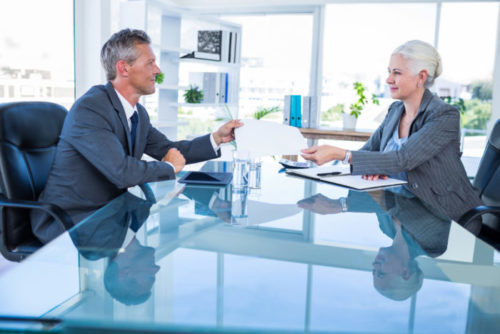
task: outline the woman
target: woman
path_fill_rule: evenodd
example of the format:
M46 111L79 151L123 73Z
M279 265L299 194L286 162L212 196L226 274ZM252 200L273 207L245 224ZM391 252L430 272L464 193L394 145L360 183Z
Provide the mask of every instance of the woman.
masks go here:
M389 73L386 82L389 86L392 98L399 100L391 105L383 122L361 149L353 152L337 147L325 145L311 147L302 151L302 156L320 165L332 160L341 160L345 163L350 163L352 174L361 175L366 179L374 180L388 176L406 179L413 193L437 208L454 220L458 220L467 210L482 204L472 187L460 159L460 115L456 108L443 102L439 97L433 95L428 89L442 72L441 59L437 51L429 44L418 40L414 40L405 43L394 50L391 56L388 69ZM475 222L473 226L466 227L475 233L479 232L481 222Z

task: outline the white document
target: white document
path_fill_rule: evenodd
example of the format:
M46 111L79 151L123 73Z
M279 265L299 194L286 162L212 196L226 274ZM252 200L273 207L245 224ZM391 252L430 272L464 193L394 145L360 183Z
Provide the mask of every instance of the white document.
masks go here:
M251 119L242 119L243 126L239 128L235 129L235 137L238 151L244 151L249 152L250 158L272 155L296 155L300 154L300 150L307 147L305 139L300 132L298 128L282 124L266 121Z
M313 168L301 169L286 169L287 174L295 175L314 179L334 184L356 189L361 190L406 184L406 181L392 178L388 178L385 180L380 179L373 181L362 179L361 175L350 175L350 169L349 165L331 165L329 166L325 166Z

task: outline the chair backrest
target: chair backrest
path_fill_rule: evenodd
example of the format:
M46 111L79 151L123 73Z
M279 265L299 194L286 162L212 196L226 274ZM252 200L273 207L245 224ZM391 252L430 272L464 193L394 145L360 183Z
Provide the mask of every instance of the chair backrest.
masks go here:
M474 187L479 190L479 193L486 205L500 205L500 128L500 120L497 120L492 130L482 157L479 166L476 176L473 183Z
M67 111L64 107L53 103L43 102L17 102L17 103L0 104L0 156L1 192L6 199L13 200L27 200L36 201L39 195L45 186L51 166L53 162L57 145ZM31 239L36 240L31 231L29 215L29 210L21 209L3 208L0 216L3 240L8 249L12 249L21 243Z

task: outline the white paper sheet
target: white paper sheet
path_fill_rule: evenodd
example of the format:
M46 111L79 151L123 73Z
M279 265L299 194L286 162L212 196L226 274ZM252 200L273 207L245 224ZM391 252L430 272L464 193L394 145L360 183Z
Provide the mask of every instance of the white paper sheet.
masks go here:
M235 129L236 142L238 151L244 151L249 152L251 158L272 155L296 155L300 154L300 150L307 147L305 139L300 132L298 128L273 122L251 119L245 119L241 121L245 124L242 127Z

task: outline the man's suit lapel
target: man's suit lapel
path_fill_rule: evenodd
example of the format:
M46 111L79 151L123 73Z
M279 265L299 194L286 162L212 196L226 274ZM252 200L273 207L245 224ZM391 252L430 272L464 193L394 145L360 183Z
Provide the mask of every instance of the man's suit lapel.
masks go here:
M112 104L117 113L124 128L126 135L128 146L128 151L131 156L132 154L132 145L130 131L127 120L125 112L121 103L111 83L109 81L105 86L109 96ZM136 132L136 139L138 137Z

